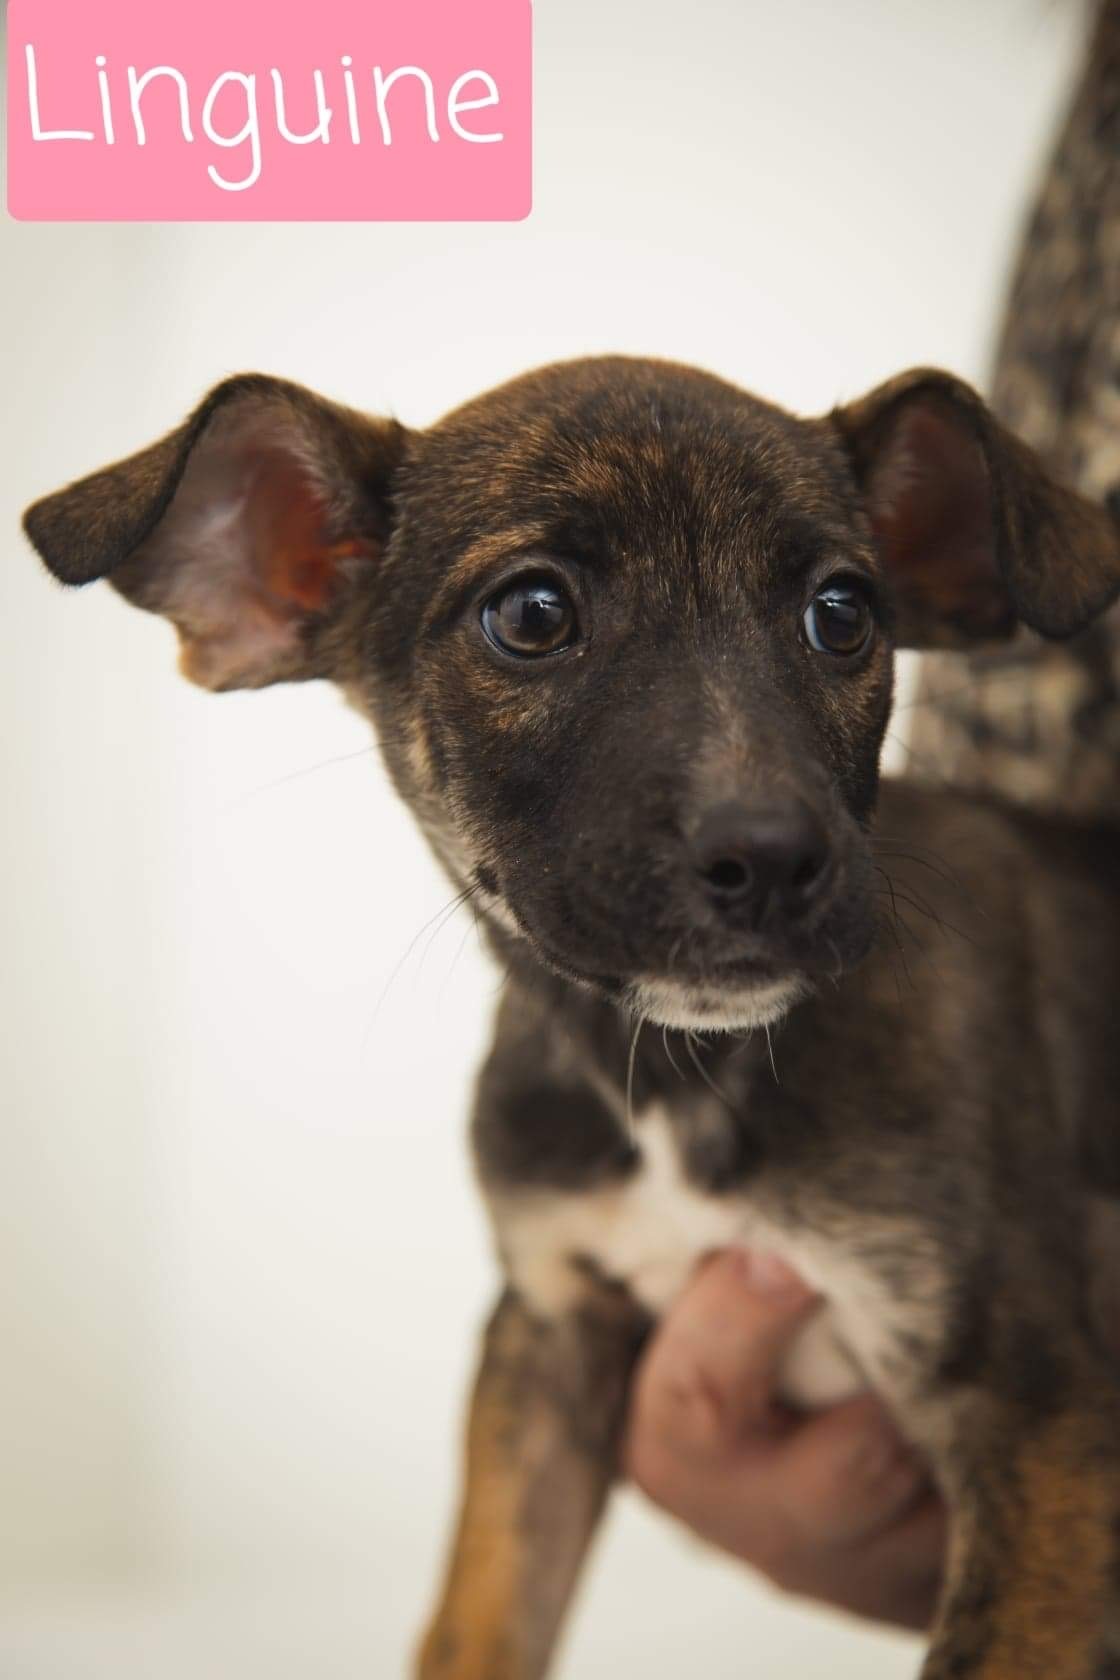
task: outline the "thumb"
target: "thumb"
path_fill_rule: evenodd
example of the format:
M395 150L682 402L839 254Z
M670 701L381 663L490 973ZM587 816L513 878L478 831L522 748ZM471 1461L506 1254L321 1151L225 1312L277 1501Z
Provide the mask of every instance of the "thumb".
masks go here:
M673 1445L674 1450L702 1457L726 1451L730 1445L757 1432L768 1433L774 1421L774 1388L784 1355L819 1303L802 1279L774 1255L730 1249L705 1262L671 1310L645 1355L635 1383L635 1413L643 1434Z

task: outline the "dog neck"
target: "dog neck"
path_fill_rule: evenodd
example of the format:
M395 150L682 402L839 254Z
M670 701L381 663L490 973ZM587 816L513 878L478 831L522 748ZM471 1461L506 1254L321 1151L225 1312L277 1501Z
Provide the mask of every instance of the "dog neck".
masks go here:
M510 1007L523 1019L547 1022L550 1034L565 1041L571 1054L594 1082L606 1081L616 1101L621 1101L629 1116L638 1115L656 1102L676 1109L715 1102L730 1113L741 1111L746 1091L760 1074L772 1079L772 1040L765 1029L736 1033L663 1027L638 1015L624 1003L594 994L589 988L546 967L527 945L501 928L488 927L491 944L507 973L506 996Z

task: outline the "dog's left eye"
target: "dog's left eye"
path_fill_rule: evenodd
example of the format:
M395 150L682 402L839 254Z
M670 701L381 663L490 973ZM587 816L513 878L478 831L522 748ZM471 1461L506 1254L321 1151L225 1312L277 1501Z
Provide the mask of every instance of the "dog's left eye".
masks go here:
M529 578L514 581L490 598L482 608L481 623L487 638L502 651L524 658L534 658L558 653L571 646L577 638L578 622L575 606L565 591L551 579Z
M859 584L847 579L832 579L819 590L804 613L802 622L806 642L816 652L850 658L864 651L872 637L875 621L872 606L866 590Z

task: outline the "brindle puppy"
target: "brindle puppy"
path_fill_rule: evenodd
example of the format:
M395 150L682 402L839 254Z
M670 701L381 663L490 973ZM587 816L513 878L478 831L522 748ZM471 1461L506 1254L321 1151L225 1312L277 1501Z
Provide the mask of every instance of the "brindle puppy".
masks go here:
M788 1375L791 1399L820 1400L870 1379L932 1461L953 1511L951 1560L926 1678L1084 1680L1105 1657L1120 1505L1120 1398L1098 1338L1091 1266L1109 1247L1120 1172L1114 1115L1120 1052L1112 1011L1120 980L1120 879L1113 841L902 787L884 789L877 837L871 831L896 644L946 645L1029 627L1060 636L1082 625L1120 590L1120 547L1110 515L1057 485L963 384L936 371L910 373L821 420L798 420L710 376L667 364L609 359L547 369L474 402L421 435L260 376L229 380L163 442L35 505L26 529L56 576L75 585L99 578L178 625L186 674L213 689L331 676L376 725L394 778L456 884L472 893L510 976L495 1046L480 1082L474 1143L509 1285L491 1325L471 1417L466 1494L446 1590L419 1662L425 1680L529 1680L541 1674L612 1475L627 1381L642 1335L702 1253L718 1244L761 1243L793 1259L824 1300Z

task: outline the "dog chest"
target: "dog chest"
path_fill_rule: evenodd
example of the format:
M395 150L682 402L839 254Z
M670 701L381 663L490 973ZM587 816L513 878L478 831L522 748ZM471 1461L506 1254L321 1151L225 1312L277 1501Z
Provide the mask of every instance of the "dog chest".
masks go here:
M822 1295L822 1305L793 1349L784 1374L783 1393L791 1402L805 1406L824 1405L849 1396L871 1381L888 1388L895 1386L899 1338L929 1327L930 1302L898 1301L889 1280L858 1254L867 1250L866 1241L846 1247L832 1219L829 1235L779 1221L761 1207L762 1197L708 1193L690 1183L683 1169L674 1126L662 1110L651 1108L635 1125L641 1158L637 1171L622 1183L581 1192L534 1191L497 1197L493 1205L501 1252L510 1279L540 1314L558 1316L579 1302L588 1261L606 1276L626 1285L640 1304L657 1317L667 1310L702 1257L718 1249L740 1246L770 1251L787 1261Z

